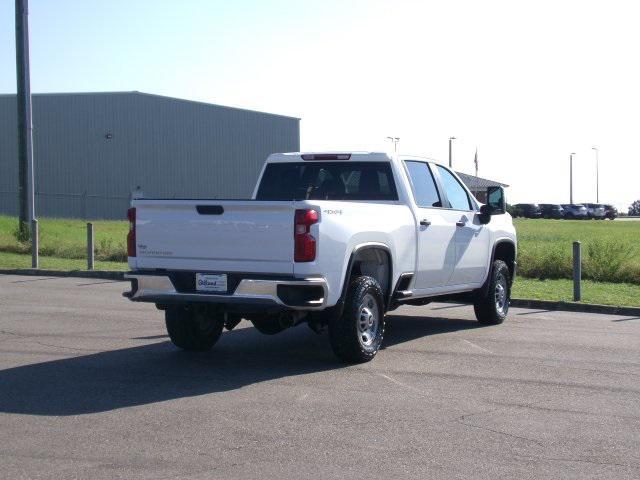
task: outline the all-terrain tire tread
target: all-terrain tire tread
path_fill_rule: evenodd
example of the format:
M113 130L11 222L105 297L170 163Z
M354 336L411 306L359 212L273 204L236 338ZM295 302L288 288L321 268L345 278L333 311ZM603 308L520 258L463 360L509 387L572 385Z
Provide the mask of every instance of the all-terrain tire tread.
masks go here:
M168 334L173 344L182 349L189 351L205 351L211 349L220 338L224 325L224 320L221 318L212 318L212 321L217 322L213 331L205 333L200 330L194 316L194 312L185 308L170 308L165 311L165 322Z
M510 300L510 290L511 282L509 269L505 262L501 260L494 260L490 273L489 284L485 295L477 296L474 302L474 309L475 315L479 323L489 325L497 325L502 323L506 318L508 310L502 315L496 308L494 295L496 282L499 274L503 274L506 280L508 287L508 297Z
M342 316L329 320L329 336L331 346L336 356L348 363L361 363L370 361L374 358L382 343L384 337L385 327L383 295L380 285L374 278L367 276L357 276L350 280L346 296ZM380 319L379 334L373 348L368 350L363 347L358 340L356 319L359 314L360 301L367 292L375 295L380 311Z

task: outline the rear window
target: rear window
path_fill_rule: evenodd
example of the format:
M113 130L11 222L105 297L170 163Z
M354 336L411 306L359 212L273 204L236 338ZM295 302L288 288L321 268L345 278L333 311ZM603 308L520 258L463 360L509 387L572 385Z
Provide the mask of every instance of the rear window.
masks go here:
M275 163L267 165L256 196L257 200L285 201L294 200L398 200L397 194L389 162L345 162L334 162Z

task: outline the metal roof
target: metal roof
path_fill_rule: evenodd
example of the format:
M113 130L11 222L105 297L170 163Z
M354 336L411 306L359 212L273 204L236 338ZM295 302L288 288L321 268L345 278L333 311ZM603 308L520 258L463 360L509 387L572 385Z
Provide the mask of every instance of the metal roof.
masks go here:
M459 172L455 172L470 190L479 189L484 189L495 186L508 187L509 185L495 181L471 175Z
M298 117L289 116L260 111L241 108L222 105L199 101L142 92L133 90L135 91L114 91L92 92L71 92L33 93L31 97L44 97L67 96L93 96L114 95L118 96L125 95L134 95L152 97L169 100L219 108L244 112L248 112L289 119L302 120ZM0 97L16 97L16 93L0 93Z

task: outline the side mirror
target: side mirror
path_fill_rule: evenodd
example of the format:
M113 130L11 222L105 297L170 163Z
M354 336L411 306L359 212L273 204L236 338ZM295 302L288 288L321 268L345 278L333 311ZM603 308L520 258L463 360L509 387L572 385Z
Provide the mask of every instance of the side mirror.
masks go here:
M503 187L487 187L487 203L480 208L480 219L481 223L485 224L489 222L492 215L504 214L506 211L506 204L504 191Z
M497 187L487 187L487 205L490 211L490 215L504 214L506 211L506 203L504 189L499 186Z

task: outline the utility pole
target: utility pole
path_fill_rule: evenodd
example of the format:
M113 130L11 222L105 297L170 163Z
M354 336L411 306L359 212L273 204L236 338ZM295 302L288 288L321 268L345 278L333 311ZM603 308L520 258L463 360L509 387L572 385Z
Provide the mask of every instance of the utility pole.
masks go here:
M571 153L570 156L570 204L573 204L573 157L576 153Z
M595 151L596 167L596 203L600 204L599 203L599 150L596 146L591 148Z
M19 234L21 239L25 240L31 237L32 251L32 268L38 268L38 246L37 223L35 218L34 195L33 147L32 134L32 113L29 63L28 5L28 0L15 0L16 59L17 85L18 152L19 162ZM30 223L31 235L29 235L28 221Z
M452 142L457 138L452 136L452 137L449 138L449 168L452 168Z

